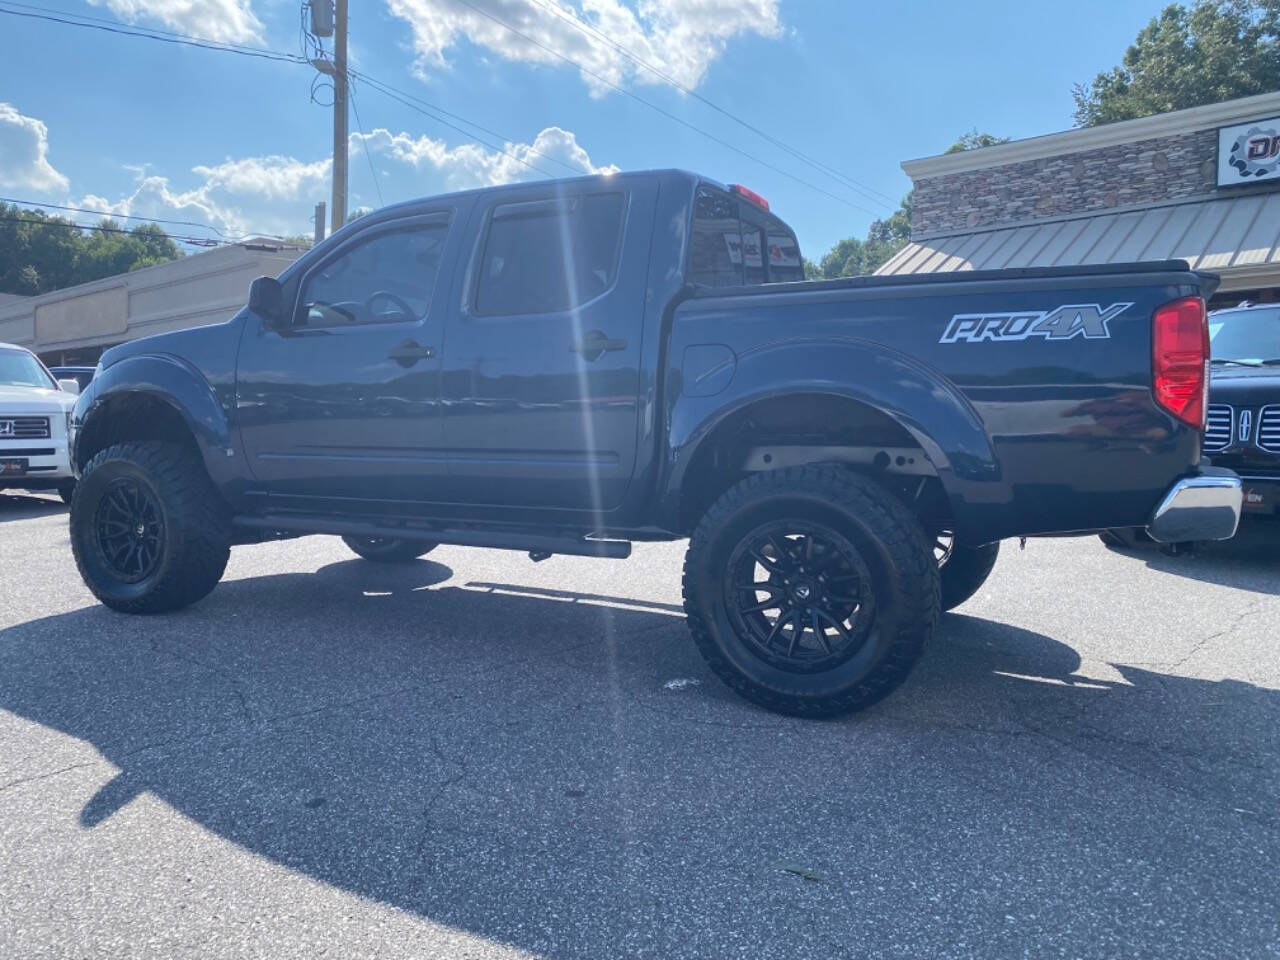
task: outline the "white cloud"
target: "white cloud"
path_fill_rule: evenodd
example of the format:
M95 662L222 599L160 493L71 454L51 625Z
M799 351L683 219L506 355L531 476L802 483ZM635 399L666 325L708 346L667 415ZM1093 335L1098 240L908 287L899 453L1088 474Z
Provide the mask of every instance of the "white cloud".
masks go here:
M220 193L266 199L295 199L329 182L332 160L324 159L308 163L279 155L228 160L215 166L196 166L192 171L206 180L201 189L209 193Z
M225 42L261 41L263 26L251 8L250 0L88 0L94 6L105 6L118 17L126 22L157 21L176 31Z
M116 214L205 223L234 239L252 232L281 235L306 230L308 203L326 196L329 190L331 161L327 159L306 163L290 157L267 156L226 160L214 166L197 166L191 171L203 180L190 190L174 190L169 178L139 170L137 188L129 195L113 203L101 197L87 194L77 205ZM171 226L170 232L182 233L181 227ZM193 235L208 235L203 231L192 229Z
M390 11L410 24L420 69L447 67L449 50L463 38L512 61L561 66L564 62L551 51L557 51L610 83L621 85L627 83L660 84L665 81L628 58L619 48L650 64L685 87L695 88L732 37L747 33L776 37L781 31L777 0L639 0L634 8L618 0L577 0L578 6L564 0L387 0ZM581 76L593 95L605 95L610 87L584 71ZM527 40L506 28L503 22L526 36Z
M188 189L176 189L169 178L152 172L150 166L134 167L138 184L132 193L114 202L97 195L85 195L76 205L110 214L139 216L210 224L232 239L255 233L274 235L312 232L309 220L313 203L329 197L332 165L329 158L307 162L283 155L227 159L215 165L200 165L191 169L200 182ZM469 144L451 147L442 140L379 128L366 135L352 134L349 141L353 179L366 173L361 158L365 141L380 163L383 192L388 203L429 193L500 184L541 176L517 157L560 175L615 172L617 167L596 165L572 132L548 126L530 143L506 143L504 152ZM184 233L181 227L169 226L170 233ZM190 228L190 233L203 236L206 232ZM554 164L552 157L572 169ZM439 185L425 188L424 180Z
M0 102L0 186L44 192L64 191L68 186L68 179L48 162L48 129L42 121L22 114L12 104Z
M540 170L560 176L617 172L617 166L596 166L572 132L554 126L543 129L531 144L506 142L504 153L473 144L450 147L444 142L424 135L415 137L407 133L392 134L389 130L378 128L366 135L352 134L353 150L363 137L372 151L384 154L418 169L430 168L444 174L446 188L454 190L512 182L542 176Z

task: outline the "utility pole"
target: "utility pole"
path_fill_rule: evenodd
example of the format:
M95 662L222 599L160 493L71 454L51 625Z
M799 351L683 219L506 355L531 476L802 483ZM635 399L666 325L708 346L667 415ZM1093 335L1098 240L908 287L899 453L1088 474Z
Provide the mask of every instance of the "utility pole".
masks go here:
M314 223L314 243L318 244L324 240L325 236L325 228L326 206L325 201L319 201L315 206L313 221Z
M348 162L348 96L347 51L348 0L335 0L334 60L333 179L332 186L331 233L338 230L345 224L347 209Z

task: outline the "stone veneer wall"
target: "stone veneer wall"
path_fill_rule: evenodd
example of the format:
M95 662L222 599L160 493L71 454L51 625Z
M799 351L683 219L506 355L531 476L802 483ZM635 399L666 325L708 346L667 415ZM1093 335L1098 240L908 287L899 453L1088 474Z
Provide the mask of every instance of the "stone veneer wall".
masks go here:
M926 178L915 183L912 217L912 236L962 231L998 224L1211 194L1216 186L1217 131L1213 129L1097 149Z

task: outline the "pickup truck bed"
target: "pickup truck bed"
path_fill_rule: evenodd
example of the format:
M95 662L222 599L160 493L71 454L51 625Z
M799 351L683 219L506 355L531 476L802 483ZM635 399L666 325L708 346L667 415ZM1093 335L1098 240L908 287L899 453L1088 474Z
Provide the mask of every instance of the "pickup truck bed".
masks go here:
M674 170L476 190L388 207L342 229L276 278L255 280L247 307L226 323L140 340L111 350L74 411L74 462L83 477L71 509L72 545L85 580L103 602L123 611L162 612L200 599L217 585L231 545L309 533L334 533L371 561L411 561L441 542L622 558L633 540L691 538L683 583L691 632L712 669L742 694L770 708L816 717L862 708L906 677L943 610L964 601L989 575L1002 537L1144 526L1159 540L1231 537L1241 508L1239 479L1201 465L1207 347L1204 300L1217 282L1176 262L804 282L795 234L754 194Z
M1159 407L1151 391L1152 315L1164 303L1212 293L1217 278L1194 275L1182 260L1131 264L857 278L696 292L677 306L670 356L684 359L676 375L685 394L674 406L669 442L674 475L666 484L673 492L682 489L681 454L699 434L738 408L777 395L841 396L887 415L883 443L921 447L946 492L946 503L935 506L966 540L987 541L1014 536L1094 530L1122 517L1145 526L1172 478L1198 466L1200 434ZM1082 334L1017 336L1022 319L1064 310ZM699 347L690 341L717 341L731 345L732 358ZM920 462L902 467L890 462L883 472L919 476ZM788 423L786 434L767 438L783 446L799 442ZM863 431L853 446L872 447ZM755 433L749 441L762 450L764 437ZM1002 337L997 321L1015 329ZM789 461L783 450L772 463Z

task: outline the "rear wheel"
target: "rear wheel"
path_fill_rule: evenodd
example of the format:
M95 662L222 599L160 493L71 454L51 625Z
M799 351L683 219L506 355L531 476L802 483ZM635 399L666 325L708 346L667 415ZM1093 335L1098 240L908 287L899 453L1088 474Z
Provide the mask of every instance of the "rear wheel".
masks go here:
M130 442L109 446L91 459L73 493L70 514L70 537L77 566L86 584L98 599L110 608L131 613L156 613L180 609L206 596L220 580L229 557L230 531L228 512L196 454L174 443Z
M391 538L342 536L344 543L357 554L363 558L377 562L390 563L408 562L423 557L434 549L438 544L422 541Z
M852 712L878 701L906 678L935 626L939 608L938 566L917 520L903 504L876 483L844 468L807 466L758 474L732 487L708 511L693 534L684 565L684 605L695 643L713 671L729 686L756 703L779 712L812 717L828 717Z
M941 585L941 609L948 611L960 605L974 595L986 581L993 569L998 556L1000 546L999 541L976 547L970 547L957 544L953 534L943 531L935 537L934 554L939 566Z

